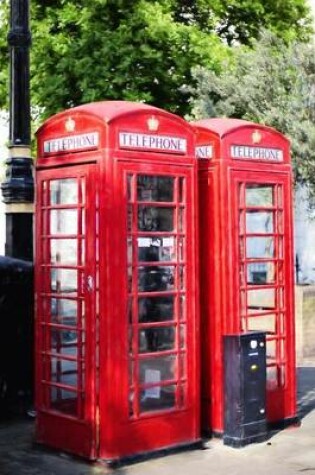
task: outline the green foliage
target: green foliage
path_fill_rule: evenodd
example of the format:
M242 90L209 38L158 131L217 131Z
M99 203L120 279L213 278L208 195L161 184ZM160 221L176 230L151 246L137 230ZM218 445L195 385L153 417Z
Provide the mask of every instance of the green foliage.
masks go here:
M287 41L293 38L303 39L308 36L310 22L305 0L110 0L31 0L31 27L33 39L31 54L31 75L32 105L42 118L58 111L81 103L99 100L118 99L145 101L180 114L189 113L187 87L195 83L190 69L198 65L219 73L223 62L231 56L231 50L227 45L237 42L248 43L257 36L261 26L265 25ZM0 0L0 106L7 106L8 89L7 85L8 57L6 41L7 30L8 0Z
M183 113L187 111L187 97L181 92L180 87L192 83L191 66L196 64L207 65L215 70L219 69L222 58L228 54L227 49L215 34L202 32L197 23L192 25L174 21L170 2L139 0L130 1L122 0L87 0L83 1L71 0L59 0L54 2L46 0L45 2L34 1L32 11L32 27L33 41L31 67L32 77L32 104L44 106L44 115L48 116L57 111L82 103L107 99L122 99L148 102L174 112Z
M252 39L258 39L262 29L267 29L287 42L294 40L298 40L303 41L308 39L312 29L312 20L310 16L310 8L308 4L305 0L222 0L214 1L213 10L219 18L217 26L217 30L220 37L225 38L229 45L235 42L243 44L251 44Z
M209 70L201 67L194 69L194 76L197 82L197 86L195 90L192 113L195 118L222 116L241 118L274 127L291 138L293 164L297 181L310 183L315 188L315 44L294 43L288 46L282 41L269 33L265 33L260 40L256 42L253 49L242 47L236 48L233 60L227 63L220 74L215 74Z

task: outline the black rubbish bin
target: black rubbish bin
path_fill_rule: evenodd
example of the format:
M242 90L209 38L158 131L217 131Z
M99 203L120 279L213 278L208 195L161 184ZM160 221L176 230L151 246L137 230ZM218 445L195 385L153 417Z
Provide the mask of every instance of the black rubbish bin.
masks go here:
M33 312L34 305L33 263L28 261L0 256L0 383L0 418L5 418L23 413L32 404L33 396Z

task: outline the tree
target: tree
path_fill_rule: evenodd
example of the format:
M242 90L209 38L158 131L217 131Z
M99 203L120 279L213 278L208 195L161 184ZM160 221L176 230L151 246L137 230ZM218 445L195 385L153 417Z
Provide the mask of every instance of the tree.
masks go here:
M198 64L207 65L216 71L219 67L222 59L228 52L227 48L214 33L205 33L195 24L174 21L171 2L166 1L130 0L32 0L32 28L33 44L31 54L31 65L32 103L43 108L44 115L48 116L62 109L86 102L108 99L119 99L144 101L175 112L184 113L187 109L187 99L180 91L180 86L191 82L191 66Z
M39 108L42 117L48 116L62 109L86 102L108 99L120 99L144 101L183 115L189 111L188 97L184 94L185 86L193 84L191 68L197 65L202 65L216 72L220 71L222 61L232 53L227 45L235 41L248 43L257 36L260 26L265 24L286 39L303 38L308 35L310 22L305 0L233 0L124 0L31 0L31 25L33 40L31 60L32 105ZM2 21L0 16L0 80L0 106L5 104L7 93L4 74L7 70L8 58L5 39L7 22ZM1 0L0 5L0 15L5 16L9 0Z
M235 49L235 57L222 70L220 74L216 74L209 70L201 67L195 69L193 74L198 86L193 90L194 97L192 104L192 115L196 118L223 116L240 118L272 126L288 136L291 140L292 156L296 180L302 182L311 184L314 192L315 187L315 43L302 44L297 42L287 46L284 42L266 31L260 40L256 42L253 49L242 47Z
M258 0L221 0L213 2L213 10L218 18L216 29L220 38L225 38L228 44L238 43L245 44L251 44L253 39L258 39L260 34L263 29L267 29L286 42L297 40L304 41L308 39L312 29L313 20L310 15L310 8L308 4L305 0L266 0L262 1Z

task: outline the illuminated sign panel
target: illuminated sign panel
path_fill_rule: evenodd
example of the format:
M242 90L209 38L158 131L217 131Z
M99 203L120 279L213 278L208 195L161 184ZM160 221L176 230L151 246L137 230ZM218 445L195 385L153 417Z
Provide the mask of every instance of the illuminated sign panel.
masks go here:
M280 162L283 161L283 150L275 148L258 147L243 145L232 145L230 148L230 153L232 158L237 159L252 159L257 160L276 161Z
M99 144L99 133L97 132L88 133L68 136L49 140L44 141L44 153L47 154L62 152L66 152L73 151L97 148Z
M147 149L156 151L160 151L174 153L185 154L187 151L187 139L171 136L157 135L123 132L119 132L119 148L138 149Z
M195 150L196 156L196 158L201 159L209 159L213 158L213 146L211 145L204 145L200 146L197 146Z

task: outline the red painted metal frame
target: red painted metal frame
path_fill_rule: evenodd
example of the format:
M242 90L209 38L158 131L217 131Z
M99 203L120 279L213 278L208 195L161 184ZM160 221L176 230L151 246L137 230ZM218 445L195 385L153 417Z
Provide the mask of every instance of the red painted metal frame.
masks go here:
M39 442L90 458L114 460L147 452L199 442L200 437L199 348L199 308L196 278L198 271L197 244L197 169L194 154L194 129L180 118L159 109L146 105L118 101L89 104L60 113L48 120L38 131L37 183L77 173L95 168L95 172L87 178L87 218L89 222L86 238L90 252L85 284L82 297L87 299L87 310L90 310L89 324L86 328L86 370L84 407L80 418L49 409L44 401L42 354L49 343L44 341L41 330L46 314L42 307L37 306L36 329L36 386L38 415L36 437ZM131 295L128 289L128 258L127 247L128 229L128 198L127 175L172 178L175 184L175 194L171 203L150 201L140 203L156 207L172 207L178 224L179 207L185 210L185 230L179 231L177 223L173 232L154 233L166 238L172 236L177 243L182 232L186 240L185 255L179 263L178 246L175 260L166 264L175 270L175 286L170 292L178 303L180 294L186 294L185 317L181 323L187 326L185 348L179 348L179 304L174 306L174 347L165 351L155 352L154 356L186 355L186 371L181 373L177 357L172 377L159 385L155 382L129 383L128 295L136 299L149 295L138 290L134 279ZM152 390L157 395L165 385L176 387L174 407L139 413L139 401L133 405L134 413L130 414L130 389L135 389L136 394ZM36 292L38 298L43 291L41 242L43 231L41 217L43 206L40 193L37 202L36 220L37 224ZM149 148L155 137L163 137L168 145L170 136L185 142L186 148L168 151ZM119 132L147 135L140 150L133 137L125 148L119 140ZM134 251L138 238L150 238L150 233L137 232L135 216L132 235ZM89 145L77 145L84 134L97 134L97 140ZM158 324L140 324L133 315L133 330L154 329ZM136 278L138 266L142 268L150 265L138 260L135 253L131 267ZM179 202L178 185L180 180L185 180L185 202ZM179 289L179 266L185 267L185 289ZM132 357L138 362L150 358L151 352ZM88 428L83 443L78 428L81 424ZM133 195L132 205L136 211L140 205ZM180 399L180 387L186 388L184 400ZM132 350L140 347L136 336ZM73 135L77 137L76 149L70 150L74 143ZM91 276L93 292L87 287ZM160 326L168 327L171 322L163 322ZM165 295L155 291L155 297Z
M240 247L240 217L239 186L246 184L269 185L283 189L283 203L279 212L283 214L283 231L275 230L278 239L283 239L283 259L274 255L277 270L276 282L270 288L276 288L277 296L282 286L284 291L284 302L282 308L277 307L277 323L276 336L267 333L267 353L274 338L279 342L276 349L276 359L267 358L267 372L274 368L285 368L285 378L278 384L267 383L267 421L272 422L283 422L296 418L295 338L294 333L294 304L292 206L292 173L290 161L288 140L274 129L236 119L207 119L194 123L197 134L197 147L208 147L212 152L212 158L199 158L200 262L200 270L202 357L202 425L205 431L219 434L223 432L224 407L222 341L223 334L238 333L247 330L246 319L241 317L241 289L240 272L241 268ZM278 149L282 151L282 161L247 158L232 158L230 152L232 145ZM283 264L282 282L279 281L280 268ZM273 207L271 211L276 215L278 207ZM283 324L281 330L279 323L283 317Z
M95 457L95 424L91 423L95 417L95 329L95 297L84 289L88 275L95 276L95 248L90 238L95 234L95 190L90 184L94 182L95 165L80 165L74 169L69 167L56 170L45 170L37 174L37 201L36 205L37 227L36 258L35 264L36 272L36 377L37 384L36 393L36 404L38 411L37 424L37 440L55 447L63 446L65 450L71 451L75 449L77 454L87 457ZM50 203L49 185L64 181L73 180L77 186L78 201L71 204L60 204ZM50 223L55 219L53 213L74 211L77 215L79 234L67 234L50 229ZM77 256L71 256L71 262L63 262L51 257L52 241L57 247L57 242L73 242L77 242ZM52 289L51 276L57 272L70 272L78 274L75 280L76 292L58 288L56 284ZM63 316L62 304L77 305L77 316ZM62 407L62 396L65 392L74 397L64 398L64 407ZM53 390L55 394L56 404L52 404L50 395ZM84 234L83 221L90 231L90 234ZM71 377L76 379L76 384L64 381L65 378L71 382ZM70 367L62 372L62 365Z

